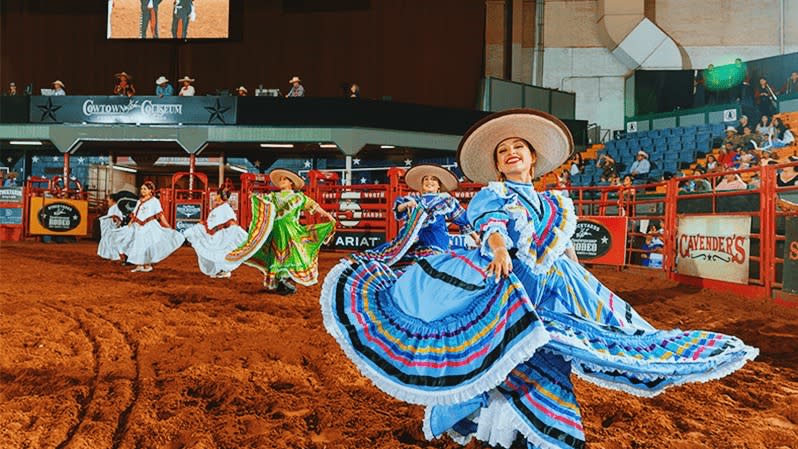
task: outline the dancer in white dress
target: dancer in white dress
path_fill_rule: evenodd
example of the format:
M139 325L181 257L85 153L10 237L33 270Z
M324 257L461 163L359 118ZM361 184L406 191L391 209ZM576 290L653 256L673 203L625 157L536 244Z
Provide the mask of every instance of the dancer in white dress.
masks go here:
M118 206L119 194L112 194L107 198L108 212L100 220L101 238L98 247L97 254L101 257L108 260L117 261L121 259L121 255L130 238L133 230L129 227L124 225L124 215Z
M237 224L235 212L228 202L230 195L229 190L219 189L214 200L214 207L209 214L206 221L201 222L188 229L184 233L185 237L191 244L197 254L199 266L202 273L215 278L229 278L232 271L239 267L243 261L229 262L224 258L228 253L247 240L248 233Z
M171 228L163 215L163 210L159 200L154 197L155 185L150 181L145 181L140 188L140 199L137 203L129 225L133 231L130 240L124 252L127 257L127 262L137 265L131 272L149 272L153 270L152 264L163 260L181 246L185 239L181 233Z

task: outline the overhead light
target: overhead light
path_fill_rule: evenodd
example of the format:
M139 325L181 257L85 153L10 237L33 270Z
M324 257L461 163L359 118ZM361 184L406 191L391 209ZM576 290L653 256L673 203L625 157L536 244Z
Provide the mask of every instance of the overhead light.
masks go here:
M320 148L337 148L339 147L335 144L319 144Z
M248 173L248 171L240 167L233 165L229 165L228 163L228 168L234 171L236 171L242 173Z
M396 147L392 145L380 145L380 148L383 149L393 149Z
M40 141L17 141L14 140L10 141L10 144L15 145L21 145L40 146L44 144Z
M137 173L137 170L129 167L126 167L117 165L113 165L113 169L125 172L133 173Z
M295 146L292 144L279 144L267 143L263 143L259 145L264 148L292 148Z

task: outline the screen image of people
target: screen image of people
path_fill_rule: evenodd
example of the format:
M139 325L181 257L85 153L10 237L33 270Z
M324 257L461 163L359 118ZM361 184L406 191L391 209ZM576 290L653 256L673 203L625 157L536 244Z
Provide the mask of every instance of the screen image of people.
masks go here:
M229 0L108 0L107 39L180 39L227 38L229 34Z

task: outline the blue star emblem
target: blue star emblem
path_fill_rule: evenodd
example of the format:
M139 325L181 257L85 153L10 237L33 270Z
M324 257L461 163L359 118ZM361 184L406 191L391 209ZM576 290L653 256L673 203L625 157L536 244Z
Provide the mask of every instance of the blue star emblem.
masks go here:
M54 122L57 122L55 114L63 106L59 105L54 105L52 101L52 97L47 97L47 103L43 105L37 105L37 108L42 111L42 115L39 121L45 121L45 118L48 118Z
M224 114L232 108L230 106L222 107L221 103L219 98L216 98L215 105L208 107L204 107L210 114L208 121L209 124L213 122L217 118L222 124L226 124L224 118Z

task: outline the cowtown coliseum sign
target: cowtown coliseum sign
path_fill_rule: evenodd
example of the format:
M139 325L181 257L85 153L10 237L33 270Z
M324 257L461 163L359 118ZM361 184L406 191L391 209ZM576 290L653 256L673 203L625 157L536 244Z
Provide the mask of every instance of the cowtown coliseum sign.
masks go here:
M736 283L747 284L749 269L751 216L712 215L714 216L680 217L677 236L677 258L676 263L677 271L681 274Z
M236 97L224 96L168 97L157 97L137 96L133 97L109 96L32 96L29 117L32 123L95 123L136 124L236 124Z

